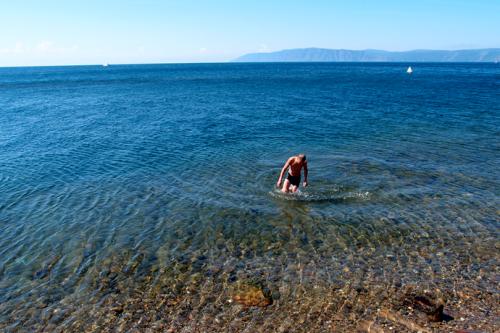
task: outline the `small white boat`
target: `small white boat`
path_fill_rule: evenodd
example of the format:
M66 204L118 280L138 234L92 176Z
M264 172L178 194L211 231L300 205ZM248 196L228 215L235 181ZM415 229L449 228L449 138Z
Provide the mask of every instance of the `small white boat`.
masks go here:
M412 68L410 65L407 70L408 75L409 74L412 74L413 72Z
M108 63L105 63L101 66L105 67L108 67Z

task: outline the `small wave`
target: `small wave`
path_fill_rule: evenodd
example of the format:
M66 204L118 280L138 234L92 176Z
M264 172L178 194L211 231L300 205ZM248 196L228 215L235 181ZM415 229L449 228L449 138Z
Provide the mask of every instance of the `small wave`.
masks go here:
M327 202L338 203L348 201L366 201L370 199L371 193L368 191L357 191L341 192L337 189L332 190L328 191L303 191L299 190L295 193L282 193L280 189L275 188L268 193L273 197L279 200L295 201L304 202Z

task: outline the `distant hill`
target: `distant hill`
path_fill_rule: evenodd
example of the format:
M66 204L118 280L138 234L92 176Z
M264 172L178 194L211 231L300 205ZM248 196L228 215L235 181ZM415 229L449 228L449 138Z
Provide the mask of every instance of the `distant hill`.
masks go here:
M417 50L398 52L368 49L368 50L325 49L319 48L305 48L303 49L291 49L274 52L264 53L250 53L233 60L233 62L496 62L500 62L500 48L479 49L457 50Z

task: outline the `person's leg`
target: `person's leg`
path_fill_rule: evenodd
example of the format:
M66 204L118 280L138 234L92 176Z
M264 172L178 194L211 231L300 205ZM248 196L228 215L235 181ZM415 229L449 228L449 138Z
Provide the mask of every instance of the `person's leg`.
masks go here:
M289 191L290 185L290 181L287 179L286 178L283 184L282 190L280 190L284 193L288 193Z
M289 188L291 188L291 192L295 193L296 191L297 193L298 187L299 186L293 185Z

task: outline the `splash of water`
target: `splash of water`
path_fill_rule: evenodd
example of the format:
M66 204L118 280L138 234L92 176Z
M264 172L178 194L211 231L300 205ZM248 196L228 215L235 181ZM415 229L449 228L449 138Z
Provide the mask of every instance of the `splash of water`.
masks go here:
M325 202L340 203L346 201L368 201L371 195L370 191L355 190L343 191L341 186L333 186L326 189L318 188L320 189L312 189L298 190L294 193L283 193L279 188L275 188L269 191L270 196L279 200L283 200L305 202Z

